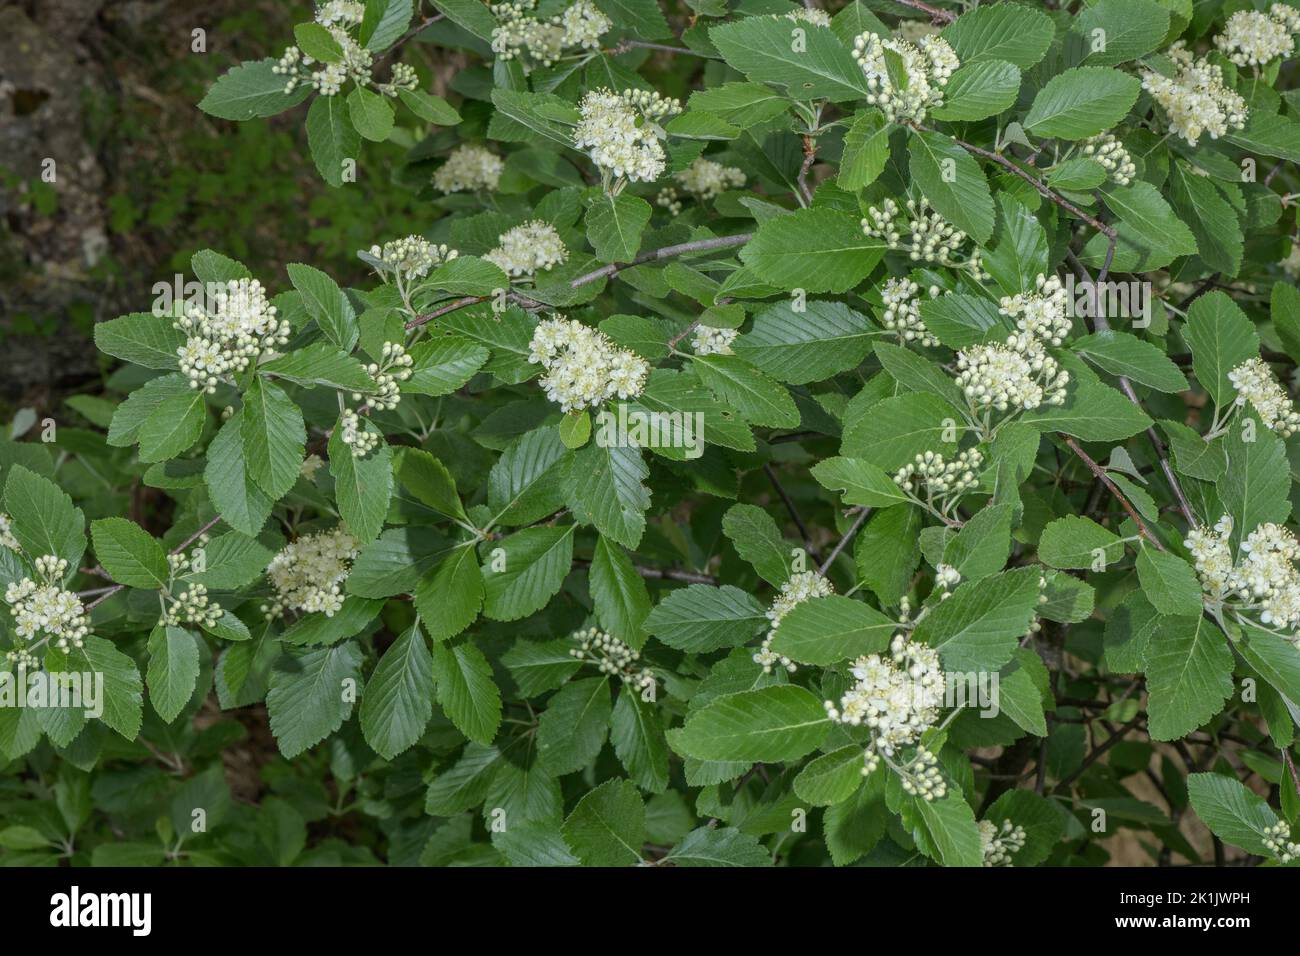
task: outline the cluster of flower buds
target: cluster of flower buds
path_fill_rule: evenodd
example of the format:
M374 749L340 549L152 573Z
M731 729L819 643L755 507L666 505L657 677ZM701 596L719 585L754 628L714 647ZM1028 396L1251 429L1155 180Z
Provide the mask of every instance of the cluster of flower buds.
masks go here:
M184 624L196 624L202 627L211 627L221 618L224 612L220 605L210 600L206 586L195 583L187 587L173 598L164 619L166 624L173 626L180 626Z
M655 686L656 681L652 669L639 666L640 654L624 642L594 627L572 633L571 638L579 645L569 651L571 656L595 665L601 673L616 677L636 691L643 694Z
M529 66L551 66L569 51L599 48L601 36L614 25L590 0L578 0L558 15L544 20L532 16L537 0L509 0L489 6L498 24L492 31L491 48L501 60L519 60Z
M1215 139L1227 134L1232 129L1243 129L1249 111L1245 100L1225 84L1221 67L1205 58L1196 59L1180 40L1166 52L1174 63L1175 75L1171 77L1148 71L1143 74L1143 87L1166 113L1171 131L1194 147L1203 133Z
M958 352L958 383L974 410L990 409L1005 413L1008 409L1031 410L1042 405L1063 405L1066 399L1069 375L1046 351L1039 341L1026 333L1009 336L1004 345L979 345Z
M296 46L289 46L273 69L274 73L286 76L285 93L292 93L301 83L308 83L321 95L332 96L340 92L344 84L350 80L361 86L370 85L372 80L373 54L363 46L353 34L364 18L365 4L357 0L330 0L317 10L315 22L327 30L339 49L332 62L319 63ZM399 89L413 89L417 84L413 70L407 67L400 71L395 69L391 82L379 88L394 96Z
M343 606L343 586L351 570L352 562L359 553L359 546L351 534L340 526L328 531L319 532L298 538L275 555L267 569L267 575L276 593L274 601L262 605L261 610L270 619L282 616L287 609L309 614L319 611L330 617Z
M1238 393L1234 403L1239 407L1249 403L1259 416L1263 424L1286 439L1300 429L1300 412L1296 411L1288 393L1273 375L1268 365L1259 356L1235 366L1228 374L1229 380Z
M462 144L451 152L444 163L432 174L432 185L442 193L492 191L497 188L504 166L503 160L485 147L475 144Z
M960 452L957 457L949 461L940 453L929 451L917 454L913 461L900 468L893 479L899 487L916 494L924 492L924 501L941 506L945 512L950 504L978 484L977 474L983 462L983 455L978 449L972 448Z
M909 198L906 202L906 215L893 198L887 198L878 206L869 207L867 216L860 221L865 236L884 239L890 249L906 251L913 261L934 262L952 268L965 268L977 279L989 277L982 267L982 257L978 248L974 246L964 259L956 255L967 240L966 232L957 229L929 206L928 200L923 195L919 201ZM904 240L904 229L908 236Z
M978 825L985 867L1004 866L1012 866L1011 856L1023 848L1028 838L1023 827L1008 820L1003 821L1001 827L988 820L981 820Z
M68 568L67 560L54 555L44 555L35 560L36 579L26 577L9 583L3 599L9 605L14 623L15 648L9 652L8 658L18 666L33 667L39 664L35 651L46 645L51 645L64 652L84 646L84 638L90 632L84 606L76 593L63 589L62 584Z
M1108 132L1086 139L1082 144L1082 155L1097 162L1104 168L1111 179L1117 186L1125 186L1130 184L1136 175L1136 167L1128 151L1116 137Z
M1294 35L1300 31L1300 10L1285 3L1274 3L1267 14L1253 10L1238 10L1229 17L1222 33L1214 38L1215 45L1236 65L1257 67L1266 65L1280 57L1290 57L1294 50Z
M766 613L772 626L751 659L762 666L764 673L772 673L778 665L793 674L798 666L788 657L772 652L771 645L783 618L795 607L809 600L830 596L835 592L831 581L814 571L795 572L782 586L779 593Z
M936 346L940 344L938 339L929 331L920 315L919 284L905 277L893 277L886 280L882 288L884 308L881 323L886 329L896 332L901 342L914 342L923 346ZM938 286L929 289L931 299L939 294Z
M371 246L368 252L369 260L376 270L385 280L391 275L401 287L412 280L424 278L434 269L457 258L459 253L444 244L436 244L418 235L410 235L403 238Z
M700 325L695 330L692 345L695 354L699 355L722 354L732 354L732 344L738 336L738 330Z
M1233 529L1232 517L1225 515L1212 528L1192 528L1184 542L1191 554L1204 591L1216 606L1232 600L1235 611L1257 616L1259 622L1268 627L1287 629L1287 638L1300 647L1300 573L1295 564L1300 557L1300 542L1293 533L1281 525L1273 523L1260 524L1240 542L1237 560L1233 560L1230 540Z
M361 459L370 454L382 442L382 437L367 427L356 410L347 407L341 414L339 424L341 441L350 449L354 458Z
M372 408L382 411L395 409L401 400L399 383L409 379L412 374L413 358L400 343L393 342L385 342L381 351L381 361L368 364L365 369L376 383L376 389L367 395L360 393L353 393L353 401L362 401L364 397Z
M1058 276L1038 274L1036 281L1036 292L1001 297L999 312L1016 320L1016 325L1019 330L1048 345L1060 346L1071 331L1071 321L1068 311L1068 296Z
M682 111L680 102L646 90L627 90L617 94L605 88L587 92L579 104L580 120L574 132L574 143L577 148L586 151L606 179L648 182L658 179L665 169L666 157L661 141L667 136L660 122ZM616 187L606 182L610 192L622 188Z
M192 387L214 393L219 382L227 382L261 356L287 344L291 330L288 323L277 319L277 307L270 305L261 283L252 279L240 279L210 285L211 309L197 303L189 303L183 316L175 320L174 326L186 334L186 343L177 349L180 370L189 377Z
M884 38L866 31L855 39L853 55L865 75L869 91L866 102L878 106L890 122L922 121L930 110L943 106L945 89L951 76L961 64L947 40L931 35L922 36L914 43L901 38ZM901 65L907 81L898 85L891 75L888 60L892 54Z
M640 396L649 373L649 364L633 352L619 348L608 336L577 321L556 315L539 323L531 340L529 361L546 369L541 381L549 399L558 403L565 412L597 406L616 396L621 399Z
M540 271L547 271L567 261L569 253L561 237L553 226L541 220L533 220L511 229L498 237L498 246L486 254L484 258L500 267L508 275L514 277L531 277Z
M1267 849L1276 855L1279 862L1285 864L1290 862L1300 856L1300 845L1291 840L1290 828L1287 823L1280 821L1265 830L1262 835L1262 841Z

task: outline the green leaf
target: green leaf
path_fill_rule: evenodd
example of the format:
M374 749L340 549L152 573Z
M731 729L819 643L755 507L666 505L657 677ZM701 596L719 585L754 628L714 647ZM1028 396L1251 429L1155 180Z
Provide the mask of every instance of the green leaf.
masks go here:
M958 533L948 541L944 551L944 562L957 569L964 580L973 580L991 575L1001 570L1006 563L1010 547L1012 508L1008 503L989 505L972 516Z
M1021 82L1020 72L1014 64L1001 60L985 59L960 67L950 78L944 93L944 105L930 112L934 119L952 121L969 121L980 120L1002 113L1015 103Z
M1118 235L1112 271L1150 271L1164 267L1180 256L1195 254L1198 250L1195 237L1153 185L1147 182L1136 181L1127 186L1109 186L1102 189L1106 203L1118 219L1116 226ZM1108 245L1107 237L1097 232L1087 243L1081 258L1084 263L1098 267L1104 264Z
M1228 373L1242 362L1258 356L1260 347L1258 335L1253 324L1242 311L1224 292L1215 290L1197 298L1190 307L1183 334L1193 355L1193 368L1198 382L1224 411L1235 400L1236 390L1229 380Z
M283 756L292 759L337 731L350 714L360 680L361 653L351 641L327 647L309 648L286 647L274 663L266 702L272 732Z
M841 303L815 300L806 302L797 311L793 302L781 301L764 308L755 315L751 329L737 338L733 347L737 354L774 379L791 384L801 384L820 381L857 367L871 349L872 338L880 333L867 317Z
M347 165L357 163L361 144L360 139L348 115L345 98L337 96L316 96L310 106L306 124L309 148L314 162L323 179L330 185L337 188L344 184L344 175Z
M660 793L667 789L669 780L669 753L660 713L632 684L626 684L621 688L610 722L611 742L618 757L630 777L641 789L654 793Z
M1183 222L1188 223L1196 239L1199 255L1209 268L1234 277L1240 269L1244 250L1244 238L1240 222L1234 209L1222 196L1209 178L1199 175L1191 165L1179 159L1171 167L1170 181L1172 205Z
M878 110L867 110L856 113L852 123L844 134L844 144L837 181L840 188L850 192L857 192L874 182L884 170L889 154L889 142L890 126Z
M896 622L863 602L837 595L803 601L785 615L775 632L770 649L797 662L825 666L847 659L883 652L897 627Z
M137 435L140 459L146 462L156 462L172 458L189 449L200 437L206 418L205 405L202 390L192 390L189 394L174 395L164 399L151 411L140 427Z
M862 783L863 749L857 745L848 745L814 759L805 765L793 782L794 790L801 800L816 806L830 806L847 800L857 792Z
M873 270L883 255L885 245L879 240L866 237L862 231L860 217L831 209L816 208L797 211L762 222L754 238L741 249L740 257L762 280L784 290L803 289L808 293L829 292L842 293L854 288Z
M157 714L167 723L173 722L193 695L200 669L199 647L194 634L184 629L159 623L152 631L148 640L149 660L146 677L150 701Z
M411 22L414 5L413 0L366 0L364 16L357 35L365 49L376 52L386 50L405 34Z
M1269 835L1268 831L1277 824L1278 818L1263 798L1248 789L1238 781L1220 773L1192 773L1187 778L1188 796L1196 813L1212 832L1223 840L1256 855L1270 857L1274 855L1264 842Z
M688 716L685 726L668 734L673 750L684 756L707 760L723 760L757 762L777 762L797 759L817 748L829 733L831 724L820 701L809 691L793 685L780 685L727 695L716 699Z
M589 791L577 804L564 823L563 832L566 841L586 867L636 866L641 860L641 847L645 839L645 806L634 785L625 780L611 779Z
M1009 661L1020 639L1028 630L1038 603L1040 572L1034 568L1021 568L962 584L917 625L913 638L937 649L946 670L953 672L996 671Z
M572 565L574 525L562 527L536 527L520 531L502 540L493 551L482 571L485 589L485 614L495 620L510 621L528 616L543 608L559 590Z
M732 543L740 557L749 562L764 580L779 588L791 575L791 548L782 536L773 518L763 509L754 505L739 503L731 506L723 517L722 524L723 532Z
M666 858L676 867L763 867L772 865L771 856L756 837L731 827L702 827L688 833L669 853Z
M1084 516L1071 515L1051 521L1043 530L1038 545L1038 556L1042 562L1054 568L1087 570L1094 569L1099 557L1103 568L1123 559L1124 545L1117 535Z
M1232 424L1224 441L1227 465L1225 475L1218 488L1223 505L1234 520L1233 541L1238 542L1261 524L1268 522L1284 523L1290 513L1291 479L1284 442L1259 422L1252 411L1242 410Z
M969 235L979 244L985 244L992 234L994 225L993 203L987 180L980 166L967 151L942 134L919 131L911 137L909 148L909 168L911 175L934 209L955 226Z
M143 313L134 313L111 320L97 323L94 327L95 346L101 351L125 361L151 369L174 370L178 368L177 350L186 343L186 335L174 327L172 318Z
M293 30L297 45L305 55L324 63L336 63L343 59L343 49L328 29L316 22L296 24Z
M786 88L792 98L799 100L827 99L835 103L864 99L869 92L863 72L848 50L830 30L808 24L799 25L805 32L806 44L796 52L791 36L792 23L786 19L759 16L711 28L708 35L728 64L757 82L777 84Z
M1154 740L1174 740L1182 737L1204 724L1219 712L1233 692L1233 658L1224 636L1215 625L1203 616L1161 618L1146 647L1146 670L1148 694L1149 733Z
M1106 67L1086 66L1067 70L1049 80L1036 96L1023 125L1036 136L1072 140L1081 140L1098 134L1118 124L1134 104L1141 89L1139 78Z
M1029 69L1040 61L1051 45L1054 34L1053 21L1042 11L1021 4L992 4L970 9L943 30L941 36L951 44L963 65L993 60L1005 60L1022 69Z
M418 500L443 515L467 523L467 518L452 475L441 461L426 451L414 448L402 448L396 476L402 485Z
M140 730L143 712L143 687L139 672L134 661L106 639L92 635L86 637L81 652L86 664L86 669L93 673L102 673L104 680L102 721L126 739L134 741Z
M627 262L634 259L640 247L644 230L650 219L652 211L651 206L643 199L625 192L612 198L602 193L589 207L586 218L587 236L599 260L603 262Z
M527 524L553 513L563 506L563 479L566 473L567 452L554 428L542 427L526 433L508 444L490 472L487 485L487 499L496 523L509 526Z
M82 511L74 506L72 498L51 481L20 464L14 464L9 469L4 488L4 504L11 521L10 531L25 554L35 558L47 555L55 555L67 561L70 570L76 568L85 549L85 519Z
M846 414L841 449L842 456L869 461L888 472L912 461L917 454L931 451L948 456L955 451L954 435L960 435L962 417L950 404L934 395L926 393L910 393L887 398L866 407L860 417Z
M170 574L167 557L160 543L135 523L123 518L114 517L92 521L91 533L96 555L103 566L117 583L139 588L157 589L166 587Z
M359 337L359 329L354 308L339 286L326 274L311 266L291 262L286 268L295 289L301 294L304 307L328 338L345 353L351 352Z
M899 486L884 470L862 459L842 457L831 457L820 462L811 469L812 476L826 488L840 492L845 504L873 507L885 507L910 501Z
M1072 30L1080 36L1088 51L1084 62L1092 66L1113 66L1139 58L1160 47L1170 27L1169 13L1158 3L1147 0L1099 0L1094 4L1082 9L1072 25ZM1105 38L1102 43L1093 43L1096 37Z
M425 575L417 586L414 596L416 607L432 640L441 641L454 637L475 621L483 604L484 596L484 583L472 542L460 546L440 563L431 575Z
M305 101L312 91L309 84L300 84L292 93L285 93L286 77L273 71L278 61L274 57L256 61L247 61L234 67L218 78L198 105L201 110L220 119L241 121L278 114Z
M247 474L271 498L277 500L287 494L298 479L305 452L306 431L301 410L281 388L259 376L245 393L241 430Z
M647 636L643 624L652 607L645 583L624 551L601 536L597 541L589 573L589 584L597 618L603 630L638 651L644 644Z
M451 126L458 125L462 119L459 113L441 97L419 90L407 90L403 89L398 91L398 99L420 118L440 126Z
M382 142L387 139L394 129L395 115L393 107L385 97L363 87L357 86L347 95L347 105L352 125L363 138L375 142Z
M674 591L656 605L645 620L645 629L664 644L681 650L700 653L745 643L755 635L760 627L767 624L765 609L750 595L738 588L728 585L718 587L702 584L692 584L685 588Z
M959 791L949 793L944 798L930 801L913 797L913 805L924 824L939 861L945 866L979 867L983 865L983 854L980 834L971 808Z
M1185 374L1165 354L1163 350L1128 333L1106 329L1075 340L1071 345L1072 349L1110 374L1125 377L1163 392L1174 393L1186 391L1189 387Z
M384 653L366 685L359 712L361 730L366 741L374 751L389 761L415 744L423 733L431 716L434 687L432 658L417 623L405 631Z
M322 385L346 391L370 392L376 388L375 382L358 359L341 351L332 343L316 342L259 365L259 371L308 387ZM403 384L403 391L409 390L409 382Z
M233 528L250 536L257 535L271 513L274 502L253 480L247 471L241 434L243 410L240 409L224 423L209 445L204 480L213 504L226 522Z
M603 535L629 548L637 548L645 531L645 514L650 505L650 493L644 482L650 473L640 448L627 444L606 444L597 440L573 455L564 484L565 499L576 520L584 524L591 524Z
M1176 555L1144 546L1140 549L1136 563L1136 569L1144 594L1160 614L1167 615L1197 616L1201 611L1202 605L1200 584L1192 566Z
M605 742L612 710L608 677L602 676L570 681L551 697L538 722L537 735L538 757L549 771L558 776L584 769L595 760Z
M465 385L488 360L491 353L487 348L470 340L455 336L446 336L416 344L409 352L413 362L412 375L401 387L402 392L436 397L448 395Z
M343 442L343 431L340 423L336 425L328 443L330 471L335 480L335 489L340 516L359 543L365 544L377 537L383 525L387 513L393 485L392 462L392 448L384 440L364 458L355 458L350 447ZM366 420L364 428L370 429L375 427Z

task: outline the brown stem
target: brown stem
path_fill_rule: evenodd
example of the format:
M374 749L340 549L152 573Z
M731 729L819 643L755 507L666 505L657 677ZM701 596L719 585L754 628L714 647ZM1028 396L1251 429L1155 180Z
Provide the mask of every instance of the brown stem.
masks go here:
M900 4L925 13L929 15L933 24L939 25L953 22L956 18L952 12L934 7L919 0L894 0Z
M858 515L853 524L841 538L827 558L821 565L818 572L820 576L825 576L830 567L846 546L854 537L874 509L864 507Z
M1157 550L1166 550L1161 542L1150 532L1140 516L1121 491L1111 480L1104 470L1078 445L1074 438L1063 433L1058 433L1068 446L1119 501L1138 528L1140 535L1152 543Z

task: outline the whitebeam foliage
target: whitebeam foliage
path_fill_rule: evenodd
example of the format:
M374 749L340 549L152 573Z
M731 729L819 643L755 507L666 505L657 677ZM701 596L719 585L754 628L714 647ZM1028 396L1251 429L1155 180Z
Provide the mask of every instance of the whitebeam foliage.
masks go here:
M1210 838L1275 865L1293 861L1300 783L1292 753L1300 711L1300 545L1289 526L1300 448L1291 396L1300 349L1296 200L1300 102L1290 84L1300 12L1292 3L1092 0L1057 3L843 0L537 0L330 0L281 56L235 66L199 104L213 118L248 121L305 106L306 137L321 177L337 189L419 191L429 214L423 237L377 234L360 258L377 278L348 289L308 263L280 276L204 251L191 264L204 296L99 324L98 348L125 363L106 441L135 455L117 483L139 482L170 498L161 538L68 496L42 447L22 445L7 465L0 542L9 666L106 673L104 712L0 709L0 750L10 759L91 767L123 752L120 737L176 757L178 775L220 743L193 723L213 691L222 709L263 707L287 765L315 767L308 786L373 820L381 837L339 859L530 865L1103 865L1130 831L1155 862L1213 860ZM185 845L222 863L250 860L216 827ZM175 810L225 784L217 771L175 782ZM361 139L386 143L392 168L358 164Z

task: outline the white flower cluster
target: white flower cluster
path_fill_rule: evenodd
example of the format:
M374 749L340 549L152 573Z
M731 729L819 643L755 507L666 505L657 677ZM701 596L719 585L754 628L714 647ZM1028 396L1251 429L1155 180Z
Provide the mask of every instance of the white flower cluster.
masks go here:
M1215 37L1214 44L1237 66L1264 66L1279 57L1289 57L1293 51L1295 34L1300 31L1300 11L1284 3L1274 3L1267 14L1252 10L1238 10L1229 17L1222 33Z
M988 274L983 271L980 251L975 247L964 261L955 256L967 238L965 232L957 229L929 206L928 200L923 196L919 202L909 198L906 203L907 212L904 223L900 222L901 209L895 200L887 197L880 206L869 207L867 216L860 221L865 235L884 239L891 249L906 250L913 261L937 262L948 267L968 269L975 278L987 278ZM908 239L904 243L903 228L908 231Z
M1014 318L1018 329L1045 344L1060 346L1071 331L1071 320L1068 314L1068 296L1058 276L1038 274L1036 281L1036 291L1001 298L999 313Z
M940 501L946 498L956 498L977 485L978 481L976 474L983 462L983 454L977 449L973 448L961 452L951 461L946 461L941 454L930 451L917 454L914 461L903 466L894 476L895 483L905 490L910 490L913 485L924 486L926 501Z
M4 513L0 513L0 547L4 547L18 553L21 549L17 540L12 534L10 517Z
M1300 543L1291 531L1275 523L1262 523L1241 541L1237 561L1233 562L1229 540L1233 527L1232 519L1225 514L1212 529L1192 529L1184 543L1191 553L1204 590L1217 605L1235 597L1237 610L1257 613L1260 622L1266 625L1300 632L1300 571L1294 564L1300 557ZM1288 639L1300 646L1300 633L1293 633Z
M606 88L587 92L579 104L581 117L574 132L574 142L577 149L585 150L604 175L635 181L651 182L664 172L666 157L660 141L667 136L657 121L681 112L681 103L648 91L630 89L618 95Z
M873 772L880 756L892 757L899 748L915 743L936 720L944 701L946 684L938 652L930 646L909 640L901 632L892 638L889 657L874 654L858 658L849 670L857 682L845 692L837 706L833 701L824 701L829 720L852 726L866 726L871 729L871 742L864 755L864 773ZM920 768L919 773L903 775L903 788L928 800L943 796L946 788L932 755L922 747L912 763Z
M927 35L920 37L915 43L901 38L884 38L866 31L856 38L853 55L863 70L870 91L866 98L867 102L878 106L889 121L911 120L922 121L930 109L942 106L944 90L952 73L960 66L960 61L947 41L937 36ZM901 58L906 78L905 87L897 88L890 77L886 61L887 49Z
M536 0L514 0L491 5L490 9L498 22L491 35L491 48L501 60L526 59L531 65L550 66L560 59L566 51L578 49L598 49L600 37L612 27L612 22L589 0L578 0L559 15L542 21L530 15L536 7Z
M1289 437L1300 428L1300 412L1296 411L1288 394L1272 373L1268 365L1261 358L1256 357L1238 365L1229 372L1228 378L1237 392L1236 405L1242 406L1248 403L1254 408L1264 425L1284 437Z
M694 352L698 355L723 354L727 355L732 354L732 345L739 333L737 329L718 328L702 325L696 327L692 344Z
M946 599L950 593L961 581L961 575L959 570L951 565L940 563L935 570L935 585L943 592L942 599Z
M321 69L313 71L316 61L296 46L289 46L272 70L275 74L287 76L284 93L291 93L303 82L309 83L320 95L331 96L339 93L344 83L351 79L362 86L370 84L372 77L373 55L349 32L360 25L364 16L365 4L356 0L332 0L318 8L316 22L325 27L343 52L336 62L320 64ZM397 88L413 89L416 84L414 73L408 68L393 76L390 95L395 95Z
M725 165L703 157L697 157L688 167L674 174L675 181L701 201L711 200L726 190L744 187L747 177L741 169Z
M307 613L322 611L328 617L337 612L343 605L342 587L351 570L351 564L360 551L356 540L341 525L329 531L318 532L298 538L276 554L267 568L267 575L276 593L276 599L260 608L270 618L280 617L287 609Z
M491 191L496 189L504 166L502 159L484 147L476 144L462 144L449 154L445 163L432 174L432 185L442 193L485 190Z
M62 651L83 647L89 627L83 604L76 594L63 588L62 582L68 567L68 561L52 554L35 559L36 579L26 578L8 583L4 597L11 610L17 642L29 642L29 646L17 647L8 654L9 659L19 666L34 667L39 663L34 651L49 643Z
M823 27L831 27L831 16L825 11L817 8L799 7L785 15L788 19L798 22L800 21Z
M184 316L174 321L174 326L187 335L186 343L177 349L180 370L189 377L192 387L214 393L218 383L247 368L251 362L266 352L270 352L288 343L290 330L289 324L276 318L277 308L269 304L264 288L257 280L241 279L209 286L211 311L194 302L189 305Z
M1004 866L1011 866L1011 856L1023 848L1027 838L1023 827L1017 824L1013 825L1010 820L1004 820L1000 828L991 821L981 820L978 825L985 867Z
M1267 828L1262 835L1262 841L1266 847L1277 856L1279 863L1288 863L1300 856L1300 845L1291 840L1290 828L1286 822L1280 821L1272 826Z
M166 624L173 626L180 626L187 623L196 624L202 627L211 627L223 616L224 612L220 605L210 600L206 586L195 583L173 597L165 617Z
M580 645L570 650L571 656L596 665L602 674L619 677L623 683L642 693L655 686L655 678L652 669L637 666L640 659L639 652L620 640L592 626L587 629L574 632L570 637Z
M445 244L434 244L420 235L410 235L403 238L386 242L381 246L377 244L370 247L369 256L381 263L384 272L393 274L400 283L413 279L424 278L435 268L458 257L458 250L449 249Z
M539 271L547 271L568 260L568 251L563 241L553 226L541 220L533 220L511 229L498 237L498 246L486 254L483 258L497 265L510 276L518 277L525 276L530 277Z
M923 346L936 346L940 344L938 339L930 333L920 315L919 284L905 277L887 279L882 289L884 308L882 324L886 329L896 332L902 342L916 342ZM931 298L938 294L938 288L933 286L930 290Z
M835 592L831 581L814 571L795 572L782 586L780 592L765 615L771 622L770 629L752 658L757 663L761 665L765 673L771 673L778 664L792 674L798 667L787 657L774 653L771 649L771 644L784 617L796 606L811 599L829 596Z
M993 409L1003 413L1009 409L1030 410L1044 404L1061 405L1065 400L1069 376L1047 352L1039 341L1026 333L1009 336L1003 345L978 345L959 351L957 355L959 373L956 380L974 409Z
M1150 71L1143 74L1143 87L1168 115L1171 130L1195 147L1203 132L1215 140L1230 130L1244 128L1248 109L1244 99L1224 84L1222 68L1205 58L1195 59L1180 40L1169 49L1168 53L1175 65L1176 75L1172 79Z
M565 412L596 406L616 396L621 399L640 396L650 369L646 361L629 350L620 349L608 336L577 321L556 315L539 323L531 340L529 362L543 366L546 371L540 380L549 399L558 403Z
M1103 133L1085 140L1082 145L1082 155L1100 164L1106 171L1111 179L1119 186L1128 186L1136 174L1136 167L1128 151L1116 137L1108 133Z

